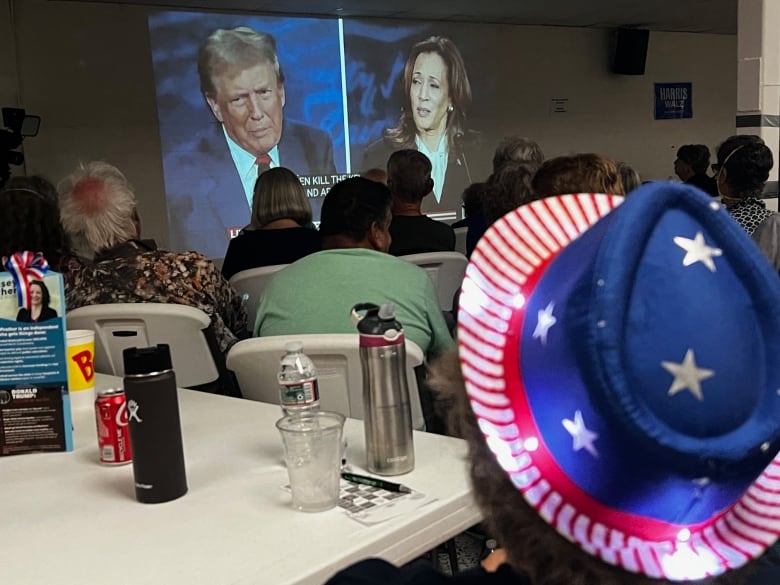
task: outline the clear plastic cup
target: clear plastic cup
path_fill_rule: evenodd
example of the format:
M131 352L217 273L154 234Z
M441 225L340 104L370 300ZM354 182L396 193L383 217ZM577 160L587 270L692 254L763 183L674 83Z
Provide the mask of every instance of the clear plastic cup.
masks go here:
M286 465L291 487L293 507L303 512L319 512L335 507L339 498L342 440L345 417L338 413L322 411L286 416L275 422L283 441Z

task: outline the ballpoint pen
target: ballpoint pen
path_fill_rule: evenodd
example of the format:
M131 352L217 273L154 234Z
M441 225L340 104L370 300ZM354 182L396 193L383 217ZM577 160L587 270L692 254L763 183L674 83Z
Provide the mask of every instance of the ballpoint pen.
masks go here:
M372 486L392 492L405 493L412 493L411 488L398 483L390 482L377 478L350 473L342 472L341 477L347 481L354 483Z

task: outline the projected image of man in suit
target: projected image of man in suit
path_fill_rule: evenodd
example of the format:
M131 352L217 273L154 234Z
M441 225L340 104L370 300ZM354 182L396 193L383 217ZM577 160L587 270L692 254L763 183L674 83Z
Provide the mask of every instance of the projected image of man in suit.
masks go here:
M251 32L247 31L218 31L211 37L231 32L257 41L249 46L257 49L263 59L252 63L232 63L228 61L216 62L216 66L201 72L201 82L206 86L202 89L207 102L217 120L223 124L225 132L232 141L249 153L257 157L266 155L276 147L281 137L285 99L284 82L272 38L268 35ZM207 66L212 64L215 54L205 49L202 65Z
M198 151L212 159L231 159L243 187L243 194L221 192L215 195L219 200L223 225L214 230L215 234L247 224L257 175L270 168L286 167L298 175L328 175L336 173L332 141L325 131L299 122L284 119L284 107L286 102L285 79L279 60L274 36L246 27L219 29L211 33L199 49L198 70L202 94L218 123L218 131L201 136L198 141ZM202 232L205 225L191 217L191 228ZM231 210L231 224L225 223L225 207ZM209 199L214 204L215 193ZM190 212L197 215L199 210L194 209ZM240 210L242 218L235 217ZM225 241L220 251L224 253Z

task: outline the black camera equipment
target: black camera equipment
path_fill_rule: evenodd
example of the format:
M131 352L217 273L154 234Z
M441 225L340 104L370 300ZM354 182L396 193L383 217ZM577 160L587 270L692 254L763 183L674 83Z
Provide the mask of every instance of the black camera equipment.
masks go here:
M37 136L41 120L39 116L27 115L24 109L20 108L4 107L2 111L2 118L4 129L0 128L0 188L4 185L10 175L10 165L21 165L24 161L24 154L17 150L21 145L24 138L30 136Z

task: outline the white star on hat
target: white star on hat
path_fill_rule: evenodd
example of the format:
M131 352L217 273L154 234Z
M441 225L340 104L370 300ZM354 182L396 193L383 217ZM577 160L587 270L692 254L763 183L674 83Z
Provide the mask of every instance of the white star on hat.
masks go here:
M694 351L689 348L686 353L682 363L662 361L660 365L675 377L668 391L668 396L673 396L683 390L687 389L700 401L704 400L700 382L711 377L716 373L713 370L696 367Z
M541 339L542 344L546 345L548 332L551 327L556 324L557 320L553 315L554 303L550 302L545 309L538 311L537 317L538 319L537 324L532 336L533 339Z
M569 419L563 419L562 424L567 432L573 437L573 450L578 451L584 448L594 457L598 457L598 452L593 444L598 437L598 434L586 428L581 411L576 410L573 421Z
M718 248L709 246L705 242L702 231L697 233L694 239L687 238L679 236L673 238L674 243L687 252L683 260L683 266L689 266L698 262L702 262L711 272L715 272L716 268L713 257L717 257L722 256L722 250Z

